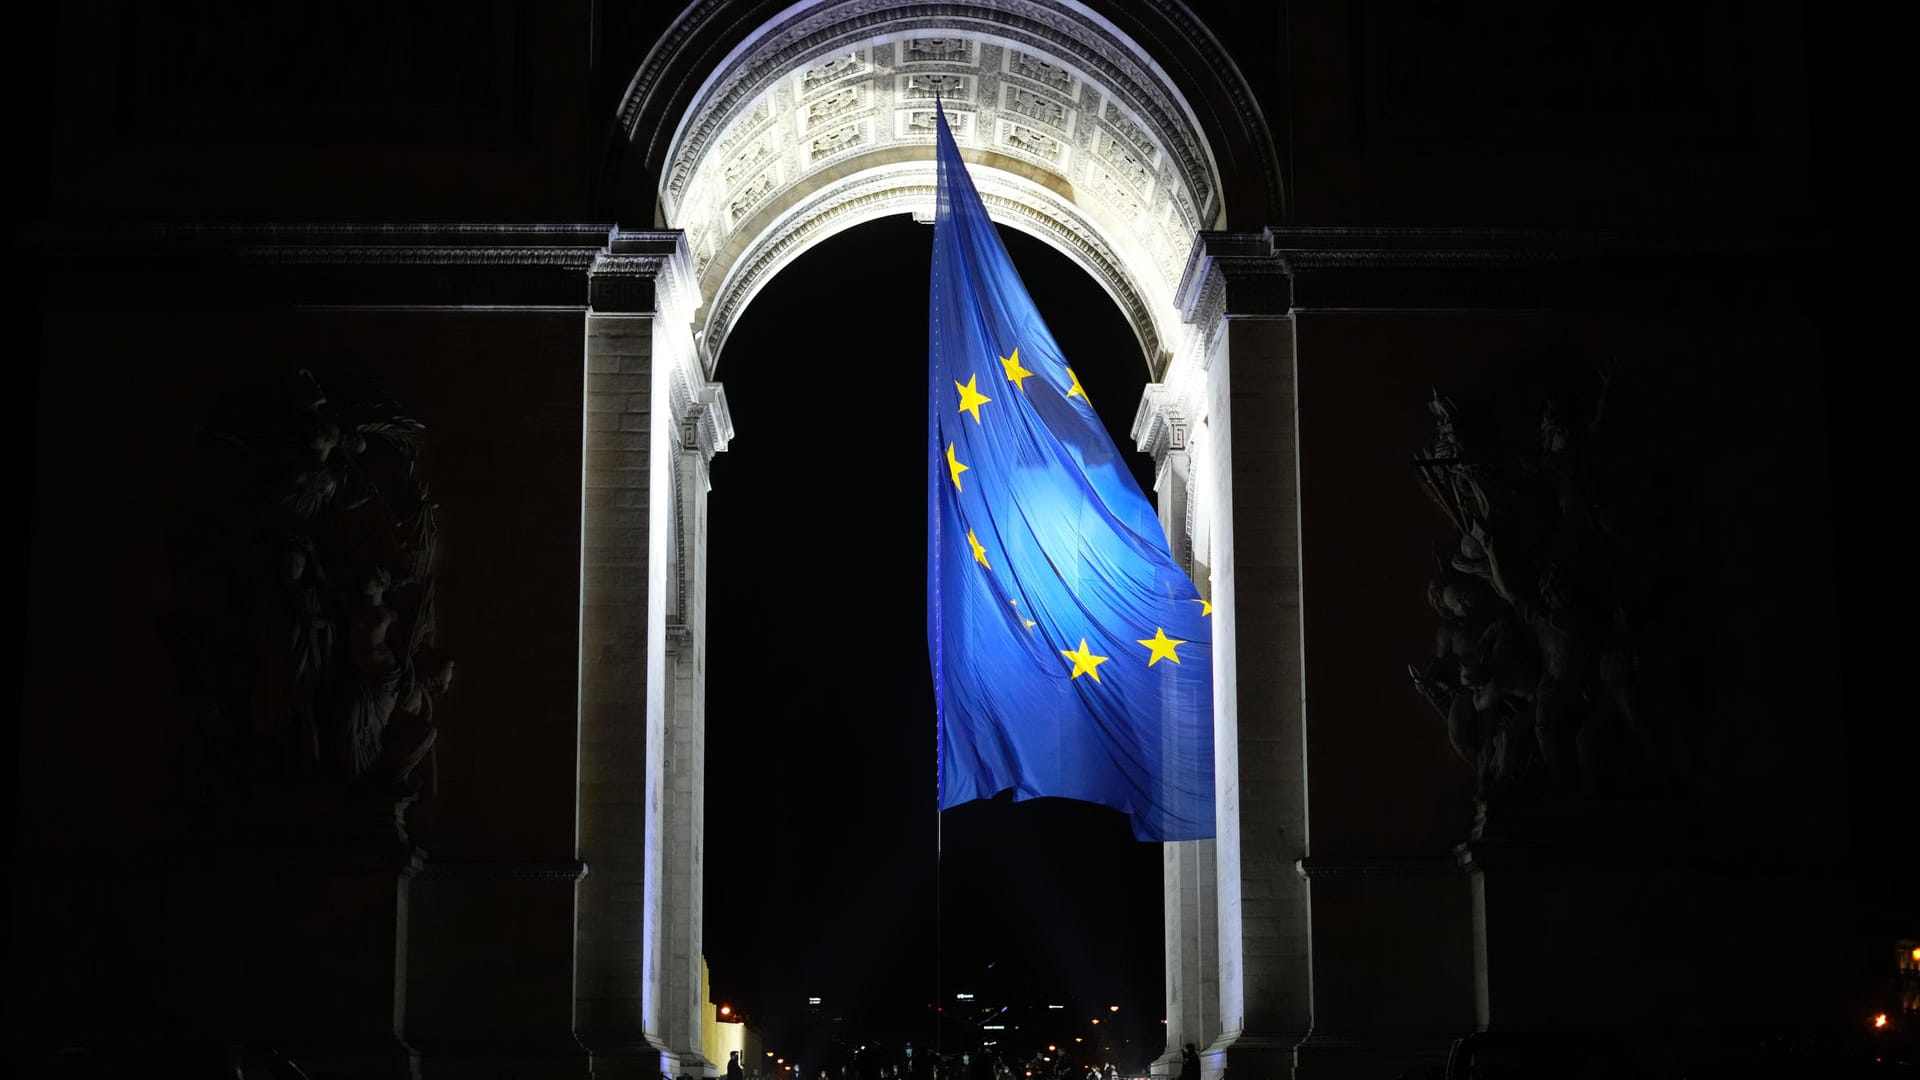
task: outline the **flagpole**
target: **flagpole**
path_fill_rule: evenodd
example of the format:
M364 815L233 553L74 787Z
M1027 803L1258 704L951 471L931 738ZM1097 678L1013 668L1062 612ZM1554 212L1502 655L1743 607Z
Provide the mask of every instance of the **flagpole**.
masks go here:
M935 1059L931 1070L934 1080L940 1080L940 1068L943 1062L943 923L942 883L943 847L943 818L940 805L941 739L941 725L945 719L937 705L942 687L936 686L936 755L935 811L936 827L935 873L935 964L934 1039ZM939 190L939 138L936 133L936 173L935 200L936 236L940 197ZM941 95L935 90L936 121L940 127L946 126ZM938 333L938 320L929 320L932 333ZM942 677L936 657L935 680ZM939 564L938 546L939 538L936 533L936 568ZM934 285L938 275L931 275L930 285ZM936 389L929 385L930 400Z

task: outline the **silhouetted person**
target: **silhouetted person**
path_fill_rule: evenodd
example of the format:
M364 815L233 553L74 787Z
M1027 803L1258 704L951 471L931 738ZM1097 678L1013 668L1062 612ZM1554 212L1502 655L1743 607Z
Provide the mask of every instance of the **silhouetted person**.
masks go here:
M731 1052L726 1068L726 1080L744 1080L744 1072L740 1060L739 1051L735 1050Z
M1194 1043L1187 1043L1182 1053L1182 1064L1178 1080L1200 1080L1201 1072L1200 1062Z

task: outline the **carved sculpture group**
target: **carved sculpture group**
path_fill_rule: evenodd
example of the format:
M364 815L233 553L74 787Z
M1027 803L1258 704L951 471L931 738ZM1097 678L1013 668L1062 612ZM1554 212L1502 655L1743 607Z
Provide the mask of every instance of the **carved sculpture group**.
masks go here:
M174 533L175 639L191 699L206 722L211 751L231 769L254 781L318 780L400 796L431 786L435 699L449 689L455 664L434 648L435 507L414 466L423 426L372 389L335 397L304 370L288 389L234 407L200 427L206 472Z
M1431 660L1407 667L1415 686L1439 712L1454 750L1474 768L1482 806L1603 797L1664 797L1682 793L1696 770L1695 736L1706 708L1700 665L1685 635L1685 574L1672 541L1649 533L1660 486L1622 448L1607 424L1611 378L1604 373L1577 391L1556 395L1542 409L1532 445L1506 445L1437 391L1430 404L1433 438L1414 463L1419 482L1455 528L1454 550L1438 556L1427 602L1440 619ZM1665 504L1658 514L1678 514L1680 507Z

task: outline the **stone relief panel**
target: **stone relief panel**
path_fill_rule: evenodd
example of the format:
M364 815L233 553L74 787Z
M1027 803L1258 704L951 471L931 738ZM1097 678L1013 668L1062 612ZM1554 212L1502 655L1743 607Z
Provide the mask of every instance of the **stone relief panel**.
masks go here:
M805 105L801 112L804 129L810 130L859 110L871 103L871 91L869 87L862 85L850 85L835 89Z
M933 63L943 63L969 65L974 63L976 45L973 41L957 36L910 37L902 44L902 64Z
M1064 152L1064 146L1062 140L1031 127L1009 121L1002 121L1000 135L998 141L1001 146L1057 165L1061 162Z
M1143 161L1130 149L1103 132L1096 142L1098 155L1111 173L1127 183L1140 193L1143 202L1151 202L1155 179L1154 172L1148 163Z
M809 162L815 162L871 144L872 140L867 133L869 129L865 122L848 124L815 136L810 139L808 146Z
M1136 219L1144 213L1146 206L1136 189L1124 181L1117 178L1105 168L1097 165L1089 169L1087 186L1096 195L1130 219Z
M1049 90L1070 99L1074 97L1077 83L1073 76L1065 67L1020 50L1010 49L1006 51L1007 62L1004 69L1006 73L1035 82Z
M857 49L844 55L836 56L806 69L801 75L801 93L808 96L831 85L856 76L868 74L872 69L866 57L866 50Z
M908 75L902 80L900 95L903 99L913 101L933 101L937 96L944 102L972 101L971 87L972 80L963 76L947 74Z
M236 387L195 425L197 455L190 488L173 510L166 543L173 601L162 623L176 666L180 702L196 726L207 772L198 807L267 838L308 841L356 835L380 843L408 842L401 812L416 798L435 794L436 703L451 687L455 661L436 647L438 505L418 464L427 429L390 395L369 380L343 375L323 383L309 370Z
M776 152L777 140L769 133L764 133L745 141L734 155L725 162L722 173L726 189L731 190L769 164Z
M1682 465L1658 434L1670 426L1646 421L1662 388L1642 384L1621 395L1610 367L1554 387L1531 407L1512 392L1463 407L1436 389L1429 403L1432 437L1414 456L1414 478L1451 527L1439 532L1425 599L1438 622L1430 655L1406 668L1413 687L1434 708L1456 753L1475 774L1479 806L1473 837L1618 827L1618 806L1684 805L1702 776L1710 750L1716 699L1712 644L1695 622L1699 604L1695 549L1702 528ZM1609 803L1617 810L1580 818Z
M1065 103L1041 93L1008 83L1004 88L1002 106L1007 111L1050 125L1064 133L1068 127L1069 108Z
M1110 100L1105 106L1102 118L1111 136L1118 139L1147 161L1152 162L1158 153L1153 141L1144 128Z
M733 197L729 204L727 218L728 225L736 224L745 217L773 191L776 183L775 172L771 170L758 175Z
M913 142L933 142L937 133L936 112L931 108L900 109L896 114L896 139ZM972 139L974 118L972 113L947 109L946 114L950 129L959 143L965 144Z
M765 124L769 116L769 102L762 100L734 125L726 137L721 140L717 146L717 152L720 159L725 160L731 157L742 143L753 135L756 130Z

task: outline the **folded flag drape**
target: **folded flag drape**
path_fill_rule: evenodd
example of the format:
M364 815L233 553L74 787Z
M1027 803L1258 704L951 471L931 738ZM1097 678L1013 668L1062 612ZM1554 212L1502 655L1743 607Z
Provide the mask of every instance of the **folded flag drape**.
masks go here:
M1214 836L1211 606L1171 554L1151 502L1138 486L1022 284L963 162L941 109L937 126L937 208L931 280L928 475L928 637L939 719L939 806L943 809L1010 790L1016 799L1063 797L1106 805L1129 815L1136 837L1157 842Z

